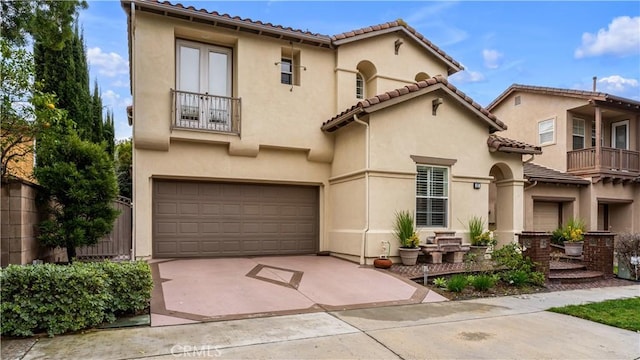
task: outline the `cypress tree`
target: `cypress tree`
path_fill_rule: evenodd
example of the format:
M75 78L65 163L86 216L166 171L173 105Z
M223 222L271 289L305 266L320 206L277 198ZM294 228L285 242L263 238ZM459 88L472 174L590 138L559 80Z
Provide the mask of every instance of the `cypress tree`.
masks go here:
M92 132L92 137L91 141L95 143L99 143L105 140L107 140L104 133L103 113L102 108L102 102L97 81L95 79L93 94L91 102Z
M109 154L113 157L115 148L115 138L114 117L112 109L111 111L107 111L106 122L105 120L103 131L104 135L104 139L106 143L106 149Z

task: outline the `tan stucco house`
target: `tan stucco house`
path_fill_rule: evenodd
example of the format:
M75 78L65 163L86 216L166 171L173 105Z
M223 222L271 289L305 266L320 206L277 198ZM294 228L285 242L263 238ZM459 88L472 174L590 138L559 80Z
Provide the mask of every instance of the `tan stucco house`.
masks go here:
M321 251L367 265L381 254L383 240L391 243L391 256L397 256L397 245L392 235L393 214L400 209L414 212L422 242L436 230L448 229L464 236L466 221L472 216L493 217L499 242L507 243L523 228L523 155L540 153L540 148L496 135L508 127L450 83L446 77L463 69L460 64L401 20L331 36L321 35L166 2L121 0L128 17L133 103L130 116L133 128L134 198L134 251L137 258L236 256L275 254L303 254Z
M525 230L550 231L571 218L582 218L590 230L600 230L616 232L640 232L640 102L600 92L564 89L513 84L486 107L494 114L509 123L509 128L504 134L541 147L544 154L525 159L524 171L527 182L525 189Z

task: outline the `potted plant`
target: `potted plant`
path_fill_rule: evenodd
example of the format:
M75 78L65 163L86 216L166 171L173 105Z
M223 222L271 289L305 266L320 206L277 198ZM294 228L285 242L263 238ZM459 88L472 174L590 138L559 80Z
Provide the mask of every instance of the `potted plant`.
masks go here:
M483 260L487 250L490 246L494 246L497 242L492 231L484 230L485 221L481 217L473 216L468 222L467 229L468 227L471 245L470 248L470 254L474 255L474 259L482 261Z
M583 244L585 228L584 221L580 219L570 219L565 225L557 229L553 232L552 241L557 242L561 242L564 246L565 254L569 256L581 256L583 251Z
M394 232L395 236L400 243L399 252L403 265L414 265L416 264L420 249L418 248L419 239L414 229L414 216L408 211L400 211L395 213Z

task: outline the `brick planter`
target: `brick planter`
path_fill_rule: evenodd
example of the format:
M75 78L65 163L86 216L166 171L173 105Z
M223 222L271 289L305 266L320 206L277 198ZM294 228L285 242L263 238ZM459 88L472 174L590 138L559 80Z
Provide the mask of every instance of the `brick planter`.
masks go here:
M525 231L517 235L519 244L524 248L523 255L530 258L535 263L535 270L544 274L547 280L549 278L550 268L550 253L551 233L545 232L533 232Z
M614 238L615 234L608 232L588 232L584 235L583 256L583 261L588 270L597 271L602 272L606 279L614 277L613 270Z

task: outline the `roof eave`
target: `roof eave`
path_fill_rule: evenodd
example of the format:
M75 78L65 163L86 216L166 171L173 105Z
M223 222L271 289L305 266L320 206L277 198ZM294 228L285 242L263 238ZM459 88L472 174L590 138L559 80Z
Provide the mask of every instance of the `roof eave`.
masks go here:
M176 7L176 5L136 0L122 0L123 5L133 3L142 11L145 9L155 10L157 15L158 10L164 16L171 14L178 15L182 19L191 21L195 18L204 20L214 26L218 24L222 24L235 27L236 31L244 29L250 30L260 35L264 33L269 34L278 35L281 39L290 40L293 38L298 40L307 44L311 43L321 47L332 48L332 43L330 37L326 36L306 34L284 29L280 29L266 25L251 23L241 19L227 18L221 16L217 16L208 12L203 13L194 9Z
M332 41L335 46L339 46L345 44L394 32L402 31L406 35L411 38L422 47L435 56L447 65L448 76L465 69L461 66L459 66L447 59L434 49L430 47L401 25L390 27L390 28L373 31L342 39Z

